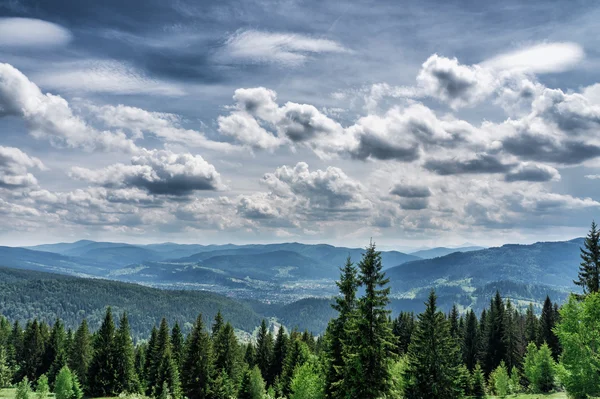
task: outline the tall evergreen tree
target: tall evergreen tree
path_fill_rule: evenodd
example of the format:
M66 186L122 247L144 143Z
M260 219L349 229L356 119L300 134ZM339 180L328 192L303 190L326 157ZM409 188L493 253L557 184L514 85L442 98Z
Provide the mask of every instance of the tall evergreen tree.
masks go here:
M53 387L56 377L62 368L67 365L68 359L66 348L66 334L62 323L60 319L56 319L51 332L48 343L45 349L44 360L41 372L42 374L46 374L48 378L50 386Z
M92 358L92 353L93 349L92 344L92 337L89 331L87 320L84 318L74 335L69 356L69 367L76 375L83 386L87 386L87 378L88 372Z
M266 320L263 319L260 326L257 337L256 354L256 364L261 372L261 375L265 378L269 376L269 372L270 370L273 353L273 337L271 333L267 327ZM267 383L272 383L272 381L267 381Z
M115 346L114 361L117 380L116 390L119 392L136 393L140 392L140 383L135 368L135 351L131 337L130 328L127 314L124 312L120 320L120 324L115 339Z
M210 336L205 330L202 315L199 315L189 336L186 343L186 350L181 378L184 395L189 399L203 399L210 398L211 379L213 375L213 361L212 346Z
M216 372L225 372L227 378L235 383L238 383L241 376L241 371L240 367L241 359L241 353L234 330L231 324L228 321L219 331L213 341L214 345L213 351L214 353L214 367Z
M461 346L463 354L463 361L468 370L472 372L478 363L480 350L480 335L477 318L474 311L468 311L466 319L462 345Z
M239 392L237 398L240 399L261 399L265 397L265 383L262 378L260 370L255 366L254 368L246 370L244 374Z
M488 374L495 370L506 357L506 346L504 341L505 331L505 307L499 292L497 291L495 296L492 300L490 306L486 319L485 334L485 348L486 352L484 360L484 372Z
M43 359L45 351L45 342L39 322L35 319L33 322L27 323L23 338L23 345L21 353L21 357L18 380L27 377L30 381L34 381L42 374L41 370L43 366Z
M278 389L280 396L289 397L292 392L291 387L292 380L296 369L304 364L310 358L310 351L307 345L301 340L296 338L291 341L284 364L281 376L279 380L279 385Z
M244 356L244 360L247 365L251 368L255 366L256 365L255 356L256 358L255 352L255 348L254 346L251 342L246 345L246 347Z
M458 340L460 335L459 324L459 317L460 317L457 305L453 303L453 305L450 312L448 316L448 318L450 325L450 332L453 338L457 339Z
M505 347L505 357L504 359L507 370L511 370L520 364L520 359L522 358L520 336L517 325L518 321L511 302L508 299L506 303L504 324L505 326L503 339L503 343Z
M534 311L533 303L530 303L527 309L525 320L525 333L526 345L530 342L537 342L538 338L539 323Z
M600 288L600 233L594 220L584 242L584 248L580 248L581 254L580 253L581 258L580 269L578 275L578 279L574 281L575 284L582 287L584 294L594 293L599 292Z
M557 360L560 353L560 347L558 338L553 330L556 324L555 317L555 313L551 299L547 296L544 302L540 318L539 329L538 346L540 346L544 343L547 343L552 353L553 358Z
M176 322L173 327L171 334L171 341L173 356L178 367L180 371L183 365L184 349L184 337L178 322Z
M396 339L397 347L396 353L399 355L403 355L407 352L410 342L412 334L416 325L415 321L415 317L413 312L405 312L401 311L396 319L395 318L392 324L392 331Z
M459 383L460 365L460 355L458 346L455 339L451 336L449 323L445 318L444 314L437 309L437 298L433 290L429 296L425 311L418 316L419 320L408 351L408 364L404 373L405 385L405 399L457 399L461 397L462 393Z
M114 396L118 394L118 385L116 372L115 355L115 326L110 306L106 312L103 322L94 339L94 354L88 372L88 388L90 396L101 397Z
M168 389L169 394L176 399L181 396L181 386L178 368L172 352L171 337L169 327L165 317L163 318L159 327L156 339L156 343L150 367L152 373L151 378L148 382L152 395L158 397L166 394L165 389Z
M217 336L220 331L224 326L224 320L221 311L219 310L216 315L212 327L212 331L211 335L213 339Z
M371 243L367 248L359 264L359 283L364 289L365 293L357 302L356 317L351 319L347 334L351 334L352 339L344 350L344 357L346 372L344 376L344 389L349 396L366 399L374 399L387 395L391 387L390 365L393 358L394 342L387 306L389 302L389 281L382 270L381 253L376 250L375 244Z
M288 336L283 326L280 326L279 330L278 330L274 345L270 373L270 379L273 383L277 377L281 375L285 359L288 349Z
M24 332L18 320L16 320L13 324L9 340L10 342L8 354L9 362L10 367L14 370L16 370L21 367L21 363L24 358L23 347L24 349ZM19 374L15 372L15 377L19 377Z
M151 389L152 384L154 384L156 379L156 368L153 369L154 364L156 358L157 346L157 339L158 331L156 327L157 326L153 326L147 346L145 354L144 374L141 376L146 390L146 393L149 394Z
M349 256L344 266L340 271L340 280L336 283L341 294L335 298L335 302L332 306L338 313L337 318L331 320L327 329L327 351L328 361L325 376L325 394L328 399L339 398L343 396L340 385L342 383L345 371L344 366L343 349L348 340L346 334L350 318L351 319L356 308L356 294L358 283L357 270Z

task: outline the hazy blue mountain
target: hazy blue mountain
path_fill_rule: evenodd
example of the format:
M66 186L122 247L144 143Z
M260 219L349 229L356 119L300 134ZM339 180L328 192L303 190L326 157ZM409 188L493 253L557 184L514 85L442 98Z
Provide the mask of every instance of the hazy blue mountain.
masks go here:
M4 266L13 268L54 272L56 273L67 274L101 276L108 273L108 269L100 262L93 260L72 257L50 252L37 251L24 248L8 247L0 247L0 266Z
M453 248L443 247L439 247L411 252L410 255L416 256L423 259L430 259L447 255L456 252L470 252L485 249L484 247L476 246L466 246L468 247Z

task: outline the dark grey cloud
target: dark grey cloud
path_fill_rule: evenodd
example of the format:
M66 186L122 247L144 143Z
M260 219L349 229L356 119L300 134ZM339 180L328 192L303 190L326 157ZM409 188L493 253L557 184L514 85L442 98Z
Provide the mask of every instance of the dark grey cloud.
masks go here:
M578 164L584 161L600 156L600 147L597 145L571 139L560 140L546 136L532 134L525 132L520 134L503 139L502 143L504 150L525 160L563 164Z
M390 193L401 197L408 198L426 198L431 196L431 192L429 188L425 186L421 186L398 183L390 190Z
M505 175L505 180L508 182L522 181L537 182L545 182L559 179L560 175L557 170L547 165L533 164L521 164L516 169L511 171Z
M382 160L396 160L404 162L411 162L420 158L420 149L418 144L414 144L410 146L406 146L398 145L381 137L370 134L364 134L360 136L360 140L358 148L350 153L353 158L364 160L370 158Z
M426 161L423 167L440 175L471 174L506 173L514 167L514 164L506 164L494 156L486 154L483 154L471 159L467 159L465 160L456 158L452 159L436 160L435 159Z
M427 209L429 204L429 199L427 198L402 198L400 201L400 205L402 209L407 210L420 210Z

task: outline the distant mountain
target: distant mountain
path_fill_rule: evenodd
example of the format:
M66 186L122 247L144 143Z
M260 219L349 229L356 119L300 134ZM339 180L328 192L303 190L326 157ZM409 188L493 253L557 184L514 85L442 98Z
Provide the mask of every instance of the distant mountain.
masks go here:
M411 252L410 255L416 256L423 259L430 259L447 255L456 252L470 252L485 249L485 247L475 246L466 246L468 247L451 248L443 247L439 247Z
M108 273L108 269L100 262L94 260L71 257L55 253L30 250L30 249L10 247L0 247L0 266L4 266L21 269L44 271L66 274L81 275L100 276Z
M158 324L163 316L167 317L170 323L178 321L187 332L198 315L202 314L208 324L220 309L225 319L231 321L235 328L251 332L259 325L262 318L247 304L221 295L204 291L170 291L151 288L138 285L106 280L78 278L74 277L28 270L20 270L0 267L0 313L12 320L18 319L24 321L35 318L39 318L51 323L59 316L71 328L75 328L82 319L86 317L92 329L98 328L102 320L106 307L111 306L116 314L127 311L134 336L147 337L152 326Z

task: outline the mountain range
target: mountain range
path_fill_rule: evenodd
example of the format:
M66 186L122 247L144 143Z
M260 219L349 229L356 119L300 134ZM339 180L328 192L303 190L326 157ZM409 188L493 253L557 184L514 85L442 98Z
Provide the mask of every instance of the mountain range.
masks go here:
M285 323L322 331L325 321L331 316L330 301L337 292L335 281L339 275L339 269L349 256L355 263L360 261L363 249L338 247L323 244L313 245L297 243L238 245L159 244L141 245L83 240L72 243L50 244L24 248L0 247L0 266L98 279L135 283L169 290L208 291L241 301L262 316L276 318ZM497 289L518 306L525 307L532 301L538 307L548 294L555 301L562 301L575 287L572 282L577 276L582 238L569 241L536 243L529 245L508 244L498 247L433 248L408 254L396 251L382 251L382 263L391 284L391 311L407 310L420 311L429 290L436 289L441 307L447 310L454 302L461 308L482 309Z

